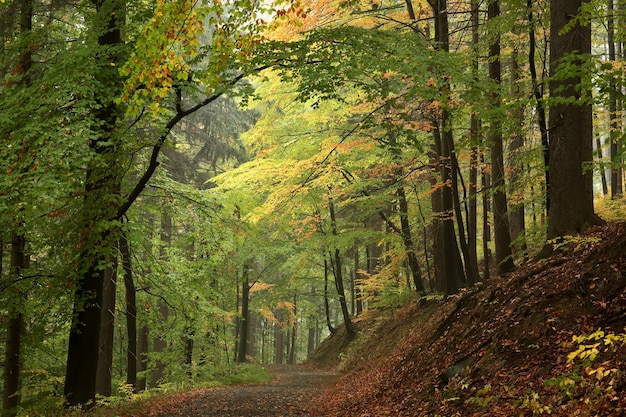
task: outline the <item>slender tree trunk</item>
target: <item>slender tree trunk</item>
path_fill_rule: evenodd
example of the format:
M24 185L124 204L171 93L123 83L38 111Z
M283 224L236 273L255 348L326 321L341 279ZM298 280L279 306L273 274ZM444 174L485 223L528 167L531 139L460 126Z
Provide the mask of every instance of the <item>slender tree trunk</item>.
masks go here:
M331 334L335 333L336 329L332 326L330 314L330 305L328 288L329 276L329 269L328 261L325 256L324 261L324 302L326 322L328 330Z
M548 131L546 112L544 102L543 81L539 82L536 68L535 57L536 46L535 27L533 8L533 0L527 0L527 4L529 27L529 66L535 101L535 109L537 116L537 120L541 136L541 140L545 175L545 206L548 213L550 209L550 195L549 190L550 186L549 159L549 129Z
M470 140L473 145L470 150L469 185L468 198L468 213L467 224L468 246L471 270L476 271L476 280L480 280L477 252L477 192L479 161L478 162L479 145L482 141L480 135L480 122L477 112L472 112L470 119ZM472 46L475 56L472 61L472 71L474 82L479 83L478 67L479 29L479 7L478 0L471 0L472 41ZM468 276L468 284L473 285L472 279Z
M136 291L134 283L131 255L129 244L125 232L120 238L119 244L122 266L124 273L125 299L126 315L127 347L127 362L126 383L132 386L134 392L138 392L137 376L139 357L138 353L137 320Z
M333 251L329 251L332 269L335 277L335 285L339 298L344 324L349 337L354 337L357 332L355 327L350 317L347 304L344 287L342 266L340 250L336 247ZM333 199L329 196L329 207L332 231L333 237L338 235L336 219Z
M237 358L237 362L244 363L247 361L246 357L248 350L248 345L250 322L249 299L250 284L249 283L249 265L247 261L243 266L241 288L241 323L240 327Z
M298 295L294 294L293 303L293 318L291 338L291 345L290 354L288 362L289 364L294 365L297 363L297 327L298 329L297 322L297 296Z
M9 417L13 417L17 416L17 408L20 403L20 374L22 358L21 355L21 338L23 331L23 315L22 311L23 303L23 296L18 289L12 293L11 307L9 311L8 318L4 357L3 396L3 416ZM12 231L11 236L10 273L9 279L13 280L17 283L22 276L26 268L25 243L25 238L18 231Z
M274 343L275 357L274 364L283 364L284 360L284 335L282 323L283 315L282 310L276 310L276 316L277 322L275 325L275 332Z
M608 105L609 117L609 130L611 161L611 198L614 199L623 193L622 186L622 175L621 146L620 133L618 121L618 101L616 92L618 84L615 76L611 75L609 83L609 101ZM607 22L607 28L608 58L611 63L616 62L615 31L614 0L607 0L608 17Z
M490 278L491 252L489 247L489 243L491 240L491 229L489 221L489 213L491 209L489 196L487 192L483 191L482 195L483 215L483 248L484 265L483 276L486 281ZM491 186L490 175L486 167L484 153L481 153L480 157L481 171L481 182L483 190L488 190Z
M511 247L511 239L508 218L507 202L504 169L504 157L502 133L502 124L500 117L496 115L490 119L490 130L492 178L493 200L494 232L496 251L496 265L498 273L506 273L514 269ZM500 46L500 36L495 34L490 41L489 52L489 77L492 81L494 90L490 94L490 103L492 108L497 110L501 105L501 97L500 93L501 81ZM490 0L488 7L488 19L491 21L498 18L500 13L499 6L499 0Z
M603 195L607 196L609 193L608 183L606 178L605 169L601 164L601 169L600 173L601 181L602 185ZM603 160L603 154L602 145L599 133L595 133L596 149L596 153L598 160Z
M525 140L524 135L524 107L518 106L511 112L512 130L510 136L509 151L511 161L510 165L509 188L509 194L514 202L510 205L509 218L510 233L513 246L516 250L516 252L521 253L525 261L528 257L528 253L525 235L525 210L524 195L525 187L520 178L526 167L521 154L523 150ZM520 70L518 60L519 56L516 44L511 55L510 68L510 93L514 100L521 102L523 101L523 93L519 84ZM516 34L519 31L515 29Z
M11 232L10 272L9 280L15 280L15 285L10 285L9 288L13 287L18 289L10 292L12 299L10 305L6 305L8 312L7 329L4 356L4 362L2 408L4 417L16 417L21 398L20 391L20 375L22 363L22 336L24 324L23 308L24 304L24 296L19 289L19 281L22 277L28 261L25 252L26 240L23 234L22 217L20 212ZM16 6L19 7L19 31L21 36L26 36L32 31L33 17L33 0L21 0L16 2ZM29 41L20 55L19 66L24 77L21 83L28 84L32 65L32 47ZM0 253L0 279L2 278L1 269L2 258ZM18 212L22 211L18 207Z

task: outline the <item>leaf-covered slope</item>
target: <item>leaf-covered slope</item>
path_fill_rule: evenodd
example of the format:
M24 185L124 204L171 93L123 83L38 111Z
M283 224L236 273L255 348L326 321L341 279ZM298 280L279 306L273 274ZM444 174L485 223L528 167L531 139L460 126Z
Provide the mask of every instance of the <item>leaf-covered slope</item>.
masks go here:
M580 345L572 341L572 336L592 333L600 329L608 333L624 334L626 324L626 223L617 223L595 228L583 237L569 239L546 260L528 263L509 276L493 280L440 302L422 301L405 307L388 320L375 322L376 331L340 354L327 348L326 354L337 358L349 355L345 368L351 370L321 400L319 414L327 416L378 416L385 415L408 416L504 416L541 414L618 416L626 411L626 396L622 393L626 385L626 346L605 346L605 337L583 343L591 346L598 342L598 357L583 366L579 356L568 364L568 355ZM313 362L329 364L327 359L317 357Z

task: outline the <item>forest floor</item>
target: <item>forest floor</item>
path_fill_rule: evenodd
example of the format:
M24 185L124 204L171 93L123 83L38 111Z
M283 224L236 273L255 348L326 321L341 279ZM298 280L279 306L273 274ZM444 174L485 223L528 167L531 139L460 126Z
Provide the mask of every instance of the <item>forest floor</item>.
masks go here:
M171 397L152 403L149 409L144 411L135 417L319 417L318 413L311 408L312 398L319 396L322 390L332 384L338 378L336 373L324 371L314 370L304 366L280 365L265 365L264 367L275 376L274 381L263 384L256 384L199 390Z
M338 370L344 373L332 390L326 390L318 400L320 415L330 417L435 416L526 416L541 415L564 416L626 416L626 222L593 227L581 236L567 237L557 244L549 258L524 262L512 273L486 281L447 298L424 297L397 309L370 311L357 321L360 331L356 340L349 340L341 330L319 347L310 364L321 369Z

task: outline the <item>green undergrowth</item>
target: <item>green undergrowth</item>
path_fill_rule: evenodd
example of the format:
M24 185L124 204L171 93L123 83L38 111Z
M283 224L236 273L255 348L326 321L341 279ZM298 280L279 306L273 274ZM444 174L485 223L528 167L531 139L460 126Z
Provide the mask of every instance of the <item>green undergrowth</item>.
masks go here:
M193 379L167 384L138 393L132 393L132 387L122 383L117 384L114 394L110 397L98 397L96 406L87 411L79 409L67 409L62 406L62 395L50 395L20 411L18 417L44 416L49 417L115 417L141 415L142 410L149 408L156 401L161 400L165 397L173 396L192 391L227 386L269 382L273 379L272 374L257 364L236 364L214 370L201 378Z

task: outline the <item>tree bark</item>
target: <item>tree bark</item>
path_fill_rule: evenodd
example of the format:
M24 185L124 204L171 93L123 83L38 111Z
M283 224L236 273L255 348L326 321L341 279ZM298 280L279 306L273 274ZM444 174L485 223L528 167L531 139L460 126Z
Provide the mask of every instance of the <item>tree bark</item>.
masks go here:
M496 265L498 273L504 273L512 271L514 267L512 255L510 230L509 226L504 169L504 155L502 133L502 124L500 116L496 114L490 121L491 162L493 199L494 232L496 251ZM493 90L490 94L490 103L493 110L501 107L501 96L500 92L501 84L500 41L500 35L493 35L489 48L489 77L493 84ZM498 18L500 13L499 0L490 0L488 7L488 19L491 21Z
M241 294L241 316L237 357L237 362L244 363L247 361L246 357L248 350L248 336L250 325L249 296L250 287L249 280L249 265L247 261L243 266L241 286L242 291Z
M618 106L617 92L618 84L615 76L611 74L609 82L609 101L608 105L609 117L609 131L611 164L611 198L614 199L623 193L622 184L621 142L620 138ZM614 0L607 0L607 7L608 16L607 21L607 30L608 58L610 62L616 62L615 28L614 5Z
M104 283L102 304L101 309L100 344L97 372L96 385L96 394L108 397L112 395L113 352L113 348L115 328L115 319L117 268L117 256L112 254L110 264L104 272Z
M585 3L580 0L551 0L550 5L550 72L552 76L549 86L550 96L554 101L550 107L549 115L551 136L549 145L550 173L550 206L547 236L550 239L581 232L589 226L599 222L593 208L593 187L592 170L587 164L592 163L592 142L593 138L591 92L583 83L585 76L583 66L586 58L575 58L573 62L578 72L572 75L555 78L563 59L568 58L575 54L591 54L591 31L589 23L582 25L578 22L570 29L563 33L564 27L579 15L580 7Z
M335 285L339 298L343 319L347 334L351 337L356 336L357 332L355 327L350 317L347 304L344 287L342 266L340 250L336 247L333 251L329 251L331 265L335 278ZM338 236L337 226L333 199L329 196L329 208L332 232L333 236Z
M533 12L533 0L527 0L527 4L529 27L529 66L531 77L533 92L535 99L535 109L537 116L537 122L540 130L545 176L545 203L546 213L548 213L550 208L550 195L549 191L550 185L549 160L549 133L544 102L543 82L539 82L536 68L535 59L536 44L534 15Z
M21 397L20 392L20 375L22 359L21 350L21 339L24 325L24 321L22 309L23 305L23 294L18 290L12 293L11 307L8 316L7 330L5 346L4 359L3 394L3 411L2 415L8 417L13 417L17 416L17 407L19 406ZM12 231L11 236L10 271L10 279L17 283L22 276L26 268L25 243L25 238L17 231Z
M435 194L432 198L440 198L440 203L433 204L433 210L437 215L435 230L436 234L435 253L435 270L439 287L443 286L443 290L446 295L454 294L459 291L466 281L463 265L457 243L454 227L454 200L452 186L452 175L453 175L451 155L453 141L451 115L447 109L443 108L438 110L433 123L433 135L439 171L439 178L443 186ZM435 47L440 51L449 52L449 41L448 8L446 0L428 0L433 12L435 24ZM445 91L449 90L449 86L444 75L442 89Z
M130 247L125 233L123 233L119 242L120 253L124 275L125 296L126 318L127 344L127 356L126 383L132 386L135 393L139 391L137 380L137 376L139 357L138 353L136 293L134 282Z
M332 325L330 314L330 304L328 288L329 276L329 270L330 268L328 264L328 260L325 256L324 261L324 302L326 322L328 330L332 334L336 332L336 329Z

